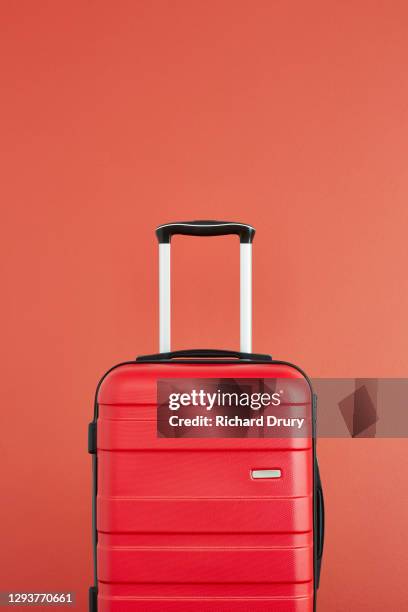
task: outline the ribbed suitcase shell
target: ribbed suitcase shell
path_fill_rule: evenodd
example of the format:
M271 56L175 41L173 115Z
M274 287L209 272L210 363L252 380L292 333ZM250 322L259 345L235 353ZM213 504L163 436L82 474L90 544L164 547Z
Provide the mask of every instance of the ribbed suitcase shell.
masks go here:
M102 380L97 395L97 450L95 464L97 551L97 612L313 612L315 604L315 470L315 448L313 435L308 438L157 438L157 380L167 378L303 378L303 374L293 366L276 362L255 363L235 362L169 362L162 363L127 363L112 369ZM250 470L280 467L282 478L270 480L253 480ZM312 392L304 399L312 411Z

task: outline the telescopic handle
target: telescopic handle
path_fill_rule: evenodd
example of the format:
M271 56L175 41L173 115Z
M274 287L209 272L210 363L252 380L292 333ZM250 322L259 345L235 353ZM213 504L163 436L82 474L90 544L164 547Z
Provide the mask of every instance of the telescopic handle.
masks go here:
M208 220L194 220L196 221L178 222L170 223L161 225L157 228L156 233L159 243L170 243L173 235L179 235L202 236L206 237L213 236L229 235L234 234L239 236L241 243L252 243L254 237L255 229L251 226L246 224L235 222Z
M194 236L217 236L235 234L240 238L240 353L251 353L252 347L252 241L256 230L251 226L242 222L212 221L175 222L161 225L157 228L156 233L159 243L159 295L160 353L171 353L171 325L170 248L172 236L178 234Z

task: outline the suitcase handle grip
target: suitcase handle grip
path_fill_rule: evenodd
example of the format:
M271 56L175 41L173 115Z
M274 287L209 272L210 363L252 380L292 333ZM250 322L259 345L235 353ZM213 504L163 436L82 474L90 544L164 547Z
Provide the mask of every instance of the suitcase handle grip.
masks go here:
M325 520L325 513L323 492L322 487L320 482L317 489L317 516L318 538L317 556L320 560L323 554L324 542Z
M182 350L174 351L142 356L137 357L137 362L161 361L182 358L236 358L240 360L253 361L263 361L268 362L272 360L271 356L264 354L247 353L233 350L207 349L191 349L189 350Z
M173 235L206 236L217 236L234 234L239 236L240 242L245 244L252 243L255 233L255 229L251 226L246 224L235 222L208 220L194 220L196 221L177 222L169 223L160 225L156 230L157 237L160 244L169 244Z
M181 234L195 236L216 236L232 234L238 235L240 239L240 352L247 353L252 353L252 241L256 230L247 224L223 221L192 221L188 222L177 222L160 225L155 231L159 242L159 351L168 354L171 350L171 296L170 284L171 268L171 237L176 234Z
M320 587L319 586L321 569L324 546L325 524L325 511L323 490L320 475L319 467L316 461L316 480L317 478L316 487L316 532L317 530L316 539L316 588Z

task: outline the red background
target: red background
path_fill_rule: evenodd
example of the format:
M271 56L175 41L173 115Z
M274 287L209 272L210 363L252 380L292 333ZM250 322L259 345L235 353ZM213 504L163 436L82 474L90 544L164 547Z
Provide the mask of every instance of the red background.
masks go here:
M100 375L112 364L157 349L157 255L153 229L159 223L177 219L220 218L246 221L259 229L254 244L254 350L299 363L312 377L406 376L408 288L407 279L408 5L401 1L188 1L1 2L0 47L2 65L1 122L2 262L1 451L1 589L74 590L78 596L77 610L86 610L86 591L91 582L90 459L86 453L86 426L91 416L94 387ZM404 609L408 607L407 576L408 459L407 440L320 440L319 451L327 501L327 538L319 608L325 611ZM238 247L233 238L203 241L177 237L174 242L174 348L197 346L238 346Z

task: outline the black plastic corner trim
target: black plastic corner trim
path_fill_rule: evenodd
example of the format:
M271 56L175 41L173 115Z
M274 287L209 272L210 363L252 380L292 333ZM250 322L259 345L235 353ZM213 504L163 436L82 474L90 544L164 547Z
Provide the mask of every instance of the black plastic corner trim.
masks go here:
M169 223L160 225L156 230L156 235L158 239L159 243L170 243L172 236L177 234L193 236L217 236L234 234L239 236L241 243L252 243L255 233L255 229L250 225L237 222L207 220L196 220L192 221L186 221Z
M97 433L97 425L95 421L89 423L88 430L88 452L91 454L95 454L97 449L97 441L96 437Z
M89 612L97 612L97 587L93 586L89 588Z
M251 361L257 361L268 362L272 361L272 357L266 354L246 353L231 350L209 349L191 349L187 350L181 350L155 354L140 356L135 360L138 362L148 362L167 361L180 358L200 358L209 359L236 358L240 360Z

